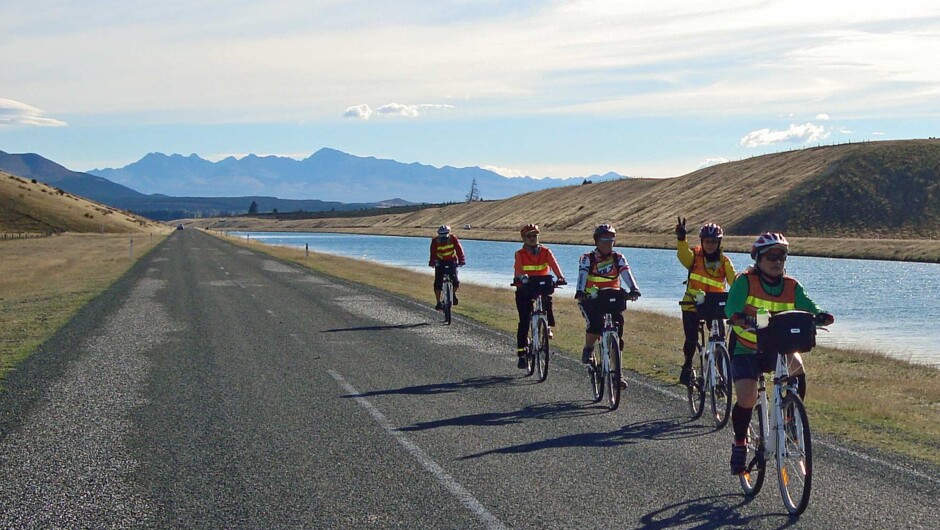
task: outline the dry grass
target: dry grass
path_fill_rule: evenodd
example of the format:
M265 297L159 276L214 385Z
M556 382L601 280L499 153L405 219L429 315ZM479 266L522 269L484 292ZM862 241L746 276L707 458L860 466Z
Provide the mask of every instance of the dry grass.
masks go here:
M68 193L43 183L0 172L0 232L86 232L125 233L159 231L168 231L166 226L148 219Z
M38 239L0 242L0 354L0 379L19 362L34 352L37 346L49 338L83 306L124 274L136 260L165 238L168 231L160 234L103 234L67 234ZM134 240L133 261L129 255L130 238Z
M912 365L867 352L819 348L806 356L806 364L810 374L808 405L814 427L820 432L835 434L855 442L940 464L940 370ZM680 369L682 337L680 318L628 309L626 316L626 367L664 382L675 382ZM348 258L312 253L308 259L302 250L248 243L238 237L227 239L300 264L323 273L374 286L424 302L432 300L431 279L414 272L363 262L361 266ZM517 320L512 291L465 284L461 288L461 302L455 311L485 324L514 334ZM579 352L583 343L583 320L569 291L561 290L555 297L557 325L555 347L568 352Z

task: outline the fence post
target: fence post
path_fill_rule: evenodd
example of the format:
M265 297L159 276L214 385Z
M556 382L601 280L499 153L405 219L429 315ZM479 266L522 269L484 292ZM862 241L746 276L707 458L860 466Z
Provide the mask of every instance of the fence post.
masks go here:
M305 256L308 257L309 257L309 243L305 243Z
M130 239L129 254L129 258L132 259L133 259L133 238Z

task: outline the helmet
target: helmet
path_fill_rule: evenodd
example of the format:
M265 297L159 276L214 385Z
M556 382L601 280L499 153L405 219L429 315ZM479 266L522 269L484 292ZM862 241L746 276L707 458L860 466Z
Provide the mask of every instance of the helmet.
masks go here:
M593 234L594 239L597 240L600 235L607 234L615 236L616 232L615 228L609 224L601 224L596 227Z
M538 225L534 224L526 224L520 229L520 233L522 237L531 232L535 232L536 234L540 233Z
M438 228L437 233L441 236L449 234L451 231L451 227L448 225L442 225Z
M788 250L789 242L782 233L766 232L758 236L752 245L750 256L756 260L759 254L774 247L779 247Z
M716 238L721 239L723 236L723 232L722 228L718 225L714 223L707 223L701 227L699 234L699 238Z

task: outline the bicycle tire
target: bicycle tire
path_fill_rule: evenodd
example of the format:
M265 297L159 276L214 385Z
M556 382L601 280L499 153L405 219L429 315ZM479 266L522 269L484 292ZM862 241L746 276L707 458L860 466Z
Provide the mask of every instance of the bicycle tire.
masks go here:
M800 516L808 506L812 483L812 448L810 428L804 405L798 395L790 393L783 398L781 414L784 419L782 434L783 443L777 454L777 465L778 483L785 507L792 516Z
M699 419L703 414L706 391L705 374L706 376L706 366L704 361L704 357L701 350L697 349L696 356L699 362L699 369L697 377L694 373L687 387L687 398L691 419Z
M602 362L600 358L600 347L596 347L593 356L593 360L592 364L588 365L588 372L590 379L592 391L593 403L597 403L600 402L604 394L604 376L602 372Z
M442 305L444 316L444 323L450 325L452 320L452 300L453 294L451 282L444 282L442 296Z
M547 322L544 318L540 318L538 324L539 348L535 353L535 357L534 361L537 366L539 382L544 382L548 376L549 356L549 339Z
M726 348L723 344L716 344L715 349L713 353L715 366L715 381L713 386L710 390L712 410L714 420L717 429L722 429L729 421L733 403L732 398L732 384L730 356Z
M753 409L751 421L748 427L746 443L747 444L746 471L739 476L740 485L745 495L751 497L757 495L761 489L764 481L766 469L765 444L763 437L765 417L762 405L758 402Z
M620 380L621 378L621 353L619 345L619 339L616 333L609 333L605 338L608 342L608 351L610 355L610 369L607 375L608 394L609 398L608 402L609 408L612 412L620 406L621 396Z

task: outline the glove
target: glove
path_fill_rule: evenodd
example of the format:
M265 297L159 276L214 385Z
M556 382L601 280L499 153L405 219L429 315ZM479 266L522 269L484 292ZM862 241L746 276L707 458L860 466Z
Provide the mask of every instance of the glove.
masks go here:
M826 326L834 323L834 317L832 314L825 312L821 312L815 316L814 320L816 325Z
M575 294L575 299L580 301L586 299L586 293L583 291L577 291Z
M733 314L730 320L733 326L746 327L748 324L748 316L742 312L738 312Z
M567 282L565 278L563 277L559 277L556 282L556 285L560 285L559 286L563 285L567 285Z
M641 295L640 291L636 290L634 290L627 293L626 298L631 301L636 301Z
M462 267L466 265L466 262L464 261L462 261L458 263L458 267Z
M682 241L686 239L687 231L685 226L686 224L686 218L677 217L677 224L675 228L675 231L678 241Z

